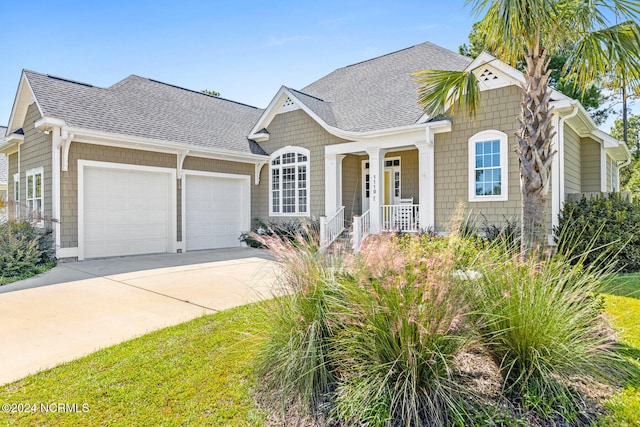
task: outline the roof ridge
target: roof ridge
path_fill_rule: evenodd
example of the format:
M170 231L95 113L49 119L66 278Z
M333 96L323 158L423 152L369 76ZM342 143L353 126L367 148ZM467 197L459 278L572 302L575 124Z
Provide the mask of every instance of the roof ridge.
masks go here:
M299 90L284 86L289 90L306 96L317 100L323 102L328 103L331 101L325 101L325 100L309 94Z
M186 88L172 84L153 79L149 78L141 77L139 78L145 79L151 82L160 84L182 90L194 93L211 98L217 99L229 102L259 110L261 108L247 104L225 98L217 96L207 94L200 91L195 90ZM138 77L140 76L135 76Z
M340 68L348 68L368 62L370 62L381 58L401 52L407 50L414 48L419 45L415 45L408 47L391 52L372 58L371 58L358 62L342 67Z
M80 85L93 88L95 86L91 84L77 81L62 77L56 76L50 74L46 74L46 77L61 81Z

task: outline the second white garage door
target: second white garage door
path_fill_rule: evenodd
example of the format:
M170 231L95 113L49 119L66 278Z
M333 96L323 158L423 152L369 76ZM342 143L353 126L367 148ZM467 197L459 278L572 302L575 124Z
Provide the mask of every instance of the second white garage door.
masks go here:
M241 233L249 229L250 217L250 180L249 176L221 174L208 174L185 171L183 182L184 207L183 216L183 239L187 251L192 250L234 247L240 246L239 238Z

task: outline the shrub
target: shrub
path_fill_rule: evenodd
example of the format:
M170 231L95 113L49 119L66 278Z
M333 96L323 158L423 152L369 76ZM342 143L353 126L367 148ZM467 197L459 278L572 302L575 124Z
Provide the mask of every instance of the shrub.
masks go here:
M295 243L300 235L307 240L314 236L319 236L319 221L313 219L301 221L297 220L270 222L265 222L257 219L257 226L251 231L243 232L240 237L240 241L246 243L249 247L260 248L265 248L261 238L272 236L276 236L287 241Z
M38 271L38 266L54 260L53 244L50 231L37 228L31 223L25 220L11 221L0 223L0 275L3 277L13 277L34 274Z
M508 250L513 251L518 250L520 243L519 236L520 228L519 220L512 218L508 218L503 216L504 222L503 224L499 226L494 224L490 224L486 217L482 214L483 220L482 227L482 231L485 237L489 242L493 242L497 241L502 243Z
M451 247L424 246L417 239L374 236L366 241L352 274L343 276L341 288L340 326L334 338L336 364L339 369L339 381L335 396L335 415L347 425L399 425L414 426L451 424L452 420L463 418L465 394L455 380L454 357L464 349L470 338L465 321L466 306L461 285L453 280L453 252Z
M554 229L555 239L558 245L558 252L565 255L587 254L585 260L588 265L605 256L610 256L617 261L619 268L626 272L640 271L640 201L633 201L626 199L617 193L613 193L606 197L592 198L566 202L559 216L559 225Z
M474 301L479 318L479 333L482 342L501 372L504 391L523 406L534 410L547 417L558 415L570 421L580 414L579 408L585 408L581 396L571 388L576 376L588 381L614 382L624 371L625 362L615 350L603 319L600 315L600 299L592 297L599 292L601 274L593 269L585 268L580 260L571 266L563 257L548 257L543 261L533 260L521 261L516 253L505 252L505 256L481 259L475 267L482 275L476 286L472 288L470 298Z

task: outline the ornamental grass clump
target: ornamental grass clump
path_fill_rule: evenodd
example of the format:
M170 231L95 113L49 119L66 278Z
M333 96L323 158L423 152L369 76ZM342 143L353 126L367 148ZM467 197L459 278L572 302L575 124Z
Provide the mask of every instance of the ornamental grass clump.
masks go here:
M463 419L465 393L455 380L454 357L462 351L470 340L466 317L467 307L462 286L453 279L452 270L453 263L452 248L440 244L431 246L423 244L418 239L407 237L374 236L368 239L355 263L351 274L341 277L339 326L333 338L333 347L338 383L334 398L334 415L346 425L386 426L401 425L406 426L449 425L455 420Z
M603 316L599 298L595 297L599 292L603 271L585 267L583 262L570 263L560 256L547 256L541 260L532 257L523 262L516 253L504 251L502 255L479 259L474 268L482 274L470 291L470 297L478 314L478 331L480 340L500 370L505 394L512 400L546 418L560 417L570 421L584 418L586 404L574 387L577 378L588 383L592 381L613 384L625 372L624 361L616 351Z
M316 412L333 386L333 367L330 361L328 339L330 335L331 303L334 294L332 280L337 261L320 252L317 235L312 228L305 228L304 232L291 236L279 236L275 234L270 236L255 235L255 239L259 241L273 253L280 262L277 298L267 305L269 322L265 344L260 354L258 369L264 381L265 388L279 397L283 409L294 404L305 415Z

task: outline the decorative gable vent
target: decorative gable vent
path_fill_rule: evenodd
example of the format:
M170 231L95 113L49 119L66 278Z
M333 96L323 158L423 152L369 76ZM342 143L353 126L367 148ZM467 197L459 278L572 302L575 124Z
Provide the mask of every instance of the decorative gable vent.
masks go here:
M293 107L295 105L293 101L288 97L287 97L282 105L283 110L284 108Z
M486 68L480 76L480 80L483 81L485 81L498 80L498 76L496 76L493 72Z
M288 112L291 111L296 110L300 108L290 97L286 97L286 98L278 110L278 113Z
M495 89L507 86L511 84L516 84L518 83L500 70L487 66L482 68L481 68L474 72L480 84L481 90L486 90Z

